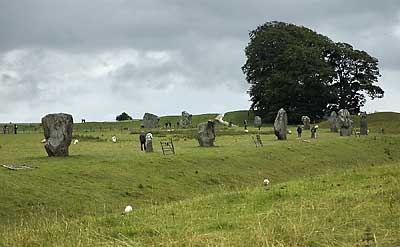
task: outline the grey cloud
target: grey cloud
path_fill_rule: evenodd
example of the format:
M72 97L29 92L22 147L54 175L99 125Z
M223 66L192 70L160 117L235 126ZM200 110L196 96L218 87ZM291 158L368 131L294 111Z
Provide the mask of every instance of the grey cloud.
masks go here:
M243 48L248 44L248 32L267 21L275 20L289 22L308 27L337 41L353 44L356 49L364 50L379 59L383 77L381 81L390 101L399 90L393 86L400 62L396 55L400 53L400 34L395 33L396 28L400 29L400 2L396 0L377 1L373 0L343 0L331 1L309 0L300 1L296 0L269 1L259 0L240 1L236 0L201 0L197 1L161 0L136 1L130 0L99 0L95 1L67 0L63 1L45 0L22 0L16 1L0 0L0 103L18 105L23 109L34 106L36 110L27 113L29 119L35 119L34 114L55 110L69 110L99 120L113 115L118 107L141 116L143 110L136 107L146 101L148 110L161 114L169 109L161 103L167 97L175 108L192 108L192 112L205 112L229 109L247 108L249 104L246 92L248 86L240 69L245 61ZM3 110L0 115L8 114L13 119L18 115ZM166 58L155 57L150 54L166 54ZM206 106L201 106L205 97L210 103ZM83 97L86 103L80 103Z

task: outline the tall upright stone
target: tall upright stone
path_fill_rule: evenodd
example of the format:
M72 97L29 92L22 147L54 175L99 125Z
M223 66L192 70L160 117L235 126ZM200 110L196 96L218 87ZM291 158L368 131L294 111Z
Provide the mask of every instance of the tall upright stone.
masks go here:
M71 144L72 136L72 131L73 119L71 115L62 113L56 114L49 114L42 118L41 122L44 130L45 142L45 149L49 157L50 156L69 156L69 145Z
M159 117L153 114L149 113L145 113L143 117L142 124L143 127L146 128L158 128L159 124Z
M367 117L367 116L366 112L361 112L360 115L360 135L368 135Z
M260 116L255 116L254 121L254 125L255 127L260 129L262 125L262 120Z
M187 113L189 112L183 111L182 114L180 121L180 127L185 128L190 128L192 125L192 114Z
M216 138L215 129L215 125L214 121L210 120L207 121L209 122L199 124L198 129L198 141L200 146L203 147L207 147L214 146L215 136Z
M328 120L331 132L338 132L338 117L336 112L334 111L332 111L330 116Z
M352 130L353 121L351 120L349 111L346 109L340 109L338 113L338 121L340 129L340 136L351 136Z
M302 115L301 120L304 126L303 129L310 130L310 123L311 121L309 117L307 116L303 116Z
M276 137L277 135L278 140L286 140L287 138L287 114L286 112L282 107L278 112L274 122L274 130Z

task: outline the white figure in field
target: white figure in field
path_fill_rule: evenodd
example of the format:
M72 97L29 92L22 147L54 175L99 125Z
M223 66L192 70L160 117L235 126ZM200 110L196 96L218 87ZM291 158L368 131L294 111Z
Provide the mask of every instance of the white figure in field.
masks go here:
M311 130L311 137L312 139L316 139L317 137L317 131L319 127L318 125L315 125L311 128L310 132Z
M264 187L267 188L269 187L270 182L268 178L264 178L263 183Z
M75 144L75 145L79 143L78 139L75 139L73 143Z
M150 132L146 134L146 141L150 141L149 140L151 141L153 138L152 133L150 133Z
M111 137L113 138L111 138L113 143L116 143L117 142L117 138L114 134L114 136Z
M152 132L151 134L150 132L146 134L146 152L153 152L153 148L152 143L153 137Z

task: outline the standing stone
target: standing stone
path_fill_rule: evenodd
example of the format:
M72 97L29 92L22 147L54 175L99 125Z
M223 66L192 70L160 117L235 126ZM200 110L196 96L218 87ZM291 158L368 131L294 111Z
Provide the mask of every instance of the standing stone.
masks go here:
M260 129L262 125L262 120L260 116L255 116L254 121L254 125L255 127Z
M149 113L145 113L143 117L142 126L145 128L158 128L159 120L160 120L159 117L153 114Z
M330 116L328 120L331 132L338 132L338 117L336 112L334 111L332 111Z
M198 141L201 147L207 147L214 146L215 136L216 138L215 131L215 125L214 121L210 120L208 122L199 124L198 129Z
M310 128L310 123L311 121L309 117L307 116L303 116L302 115L301 120L304 126L303 128L307 130L311 129Z
M351 136L352 131L352 127L353 121L351 120L349 111L346 109L341 109L338 113L338 121L340 129L340 136Z
M276 137L277 135L278 140L286 140L287 138L286 134L287 132L287 115L286 111L282 108L278 111L274 124L274 130Z
M187 113L189 112L183 111L182 114L181 118L180 123L179 125L183 128L190 128L192 125L192 114Z
M44 130L45 142L45 149L49 156L67 156L70 154L68 149L72 139L72 131L73 119L71 115L62 113L57 114L49 114L42 118L41 122Z
M361 112L360 115L360 135L368 135L368 130L367 121L367 117L366 119L367 115L366 112Z

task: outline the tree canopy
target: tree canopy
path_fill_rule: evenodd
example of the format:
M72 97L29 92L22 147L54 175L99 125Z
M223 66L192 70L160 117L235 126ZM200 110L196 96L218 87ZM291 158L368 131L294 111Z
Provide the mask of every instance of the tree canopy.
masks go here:
M117 116L116 119L117 121L132 120L132 117L130 116L125 112L123 112L123 113Z
M251 108L268 120L272 120L280 108L285 108L290 122L298 122L303 114L315 120L322 118L328 111L346 108L355 113L359 112L365 101L364 91L372 98L377 97L383 97L383 90L375 84L379 78L378 60L370 56L365 52L352 49L351 45L340 43L335 43L327 37L317 33L307 28L281 22L267 22L249 33L250 41L245 50L247 60L242 69L250 86L249 92L252 103Z

